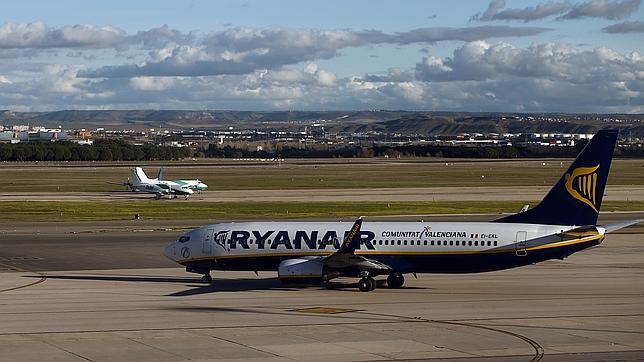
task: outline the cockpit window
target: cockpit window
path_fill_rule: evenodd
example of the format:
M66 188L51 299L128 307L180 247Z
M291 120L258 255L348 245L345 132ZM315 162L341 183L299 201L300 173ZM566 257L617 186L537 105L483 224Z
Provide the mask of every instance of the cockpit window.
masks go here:
M186 235L181 236L178 240L179 242L184 243L190 240L190 236Z

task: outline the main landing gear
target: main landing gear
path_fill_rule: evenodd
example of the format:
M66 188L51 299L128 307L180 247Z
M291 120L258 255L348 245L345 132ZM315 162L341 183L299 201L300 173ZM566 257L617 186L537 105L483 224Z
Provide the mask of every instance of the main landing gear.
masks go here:
M398 273L391 273L387 278L387 283L389 288L399 288L403 286L404 282L404 277L402 274Z
M360 276L361 278L358 283L358 287L361 292L366 292L373 291L376 287L376 281L371 277L367 274L361 274ZM399 273L391 273L387 278L387 284L389 288L399 288L403 286L405 280L403 275Z
M209 284L212 283L213 280L210 274L208 273L209 274L204 274L201 279L201 281Z

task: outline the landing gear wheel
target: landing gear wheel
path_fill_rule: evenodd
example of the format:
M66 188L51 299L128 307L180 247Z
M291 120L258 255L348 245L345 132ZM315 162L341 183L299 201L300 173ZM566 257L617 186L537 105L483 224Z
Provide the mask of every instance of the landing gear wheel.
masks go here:
M359 280L358 285L360 291L363 292L373 291L376 287L376 284L374 279L370 277L364 277Z
M211 274L206 274L202 276L201 281L203 282L210 283L208 284L212 283L213 280L211 276L209 275Z
M404 282L404 277L402 274L398 273L393 273L389 275L387 279L387 283L389 288L399 288L403 286Z

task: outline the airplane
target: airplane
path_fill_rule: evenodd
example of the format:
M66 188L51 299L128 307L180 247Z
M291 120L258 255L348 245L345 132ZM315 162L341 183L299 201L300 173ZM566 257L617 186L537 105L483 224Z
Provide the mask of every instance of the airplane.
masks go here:
M563 259L576 252L599 245L604 239L606 234L640 222L644 219L634 220L607 225L596 225L617 137L617 130L602 130L595 135L539 204L533 208L489 222L365 222L359 217L354 224L341 222L263 221L212 224L189 231L167 245L164 250L165 256L185 267L187 271L203 275L202 281L212 283L211 270L262 271L277 271L279 281L324 284L337 277L359 277L358 288L364 293L376 289L375 277L385 276L389 288L401 288L405 281L404 274L429 273L474 273L508 269L537 263L552 259Z
M195 192L186 185L181 185L172 181L154 180L149 179L141 167L136 167L131 169L131 181L128 179L128 186L132 189L138 191L152 193L156 194L156 198L159 199L164 196L173 197L171 196L183 195L186 200Z
M187 180L181 179L171 181L183 186L187 186L194 191L200 193L208 188L208 185L204 183L198 179ZM157 177L154 181L162 181L164 178L165 171L163 167L161 167L158 172Z

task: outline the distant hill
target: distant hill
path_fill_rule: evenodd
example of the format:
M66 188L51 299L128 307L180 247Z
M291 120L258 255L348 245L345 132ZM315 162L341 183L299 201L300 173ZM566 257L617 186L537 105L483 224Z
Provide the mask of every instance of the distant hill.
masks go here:
M268 129L299 130L314 123L320 123L329 132L355 132L359 133L376 132L409 135L453 135L463 133L518 133L525 132L558 133L593 133L599 129L608 127L621 128L622 135L644 138L644 114L612 114L608 115L588 114L530 114L496 113L433 112L389 111L275 111L267 112L245 111L149 110L68 110L49 112L13 112L9 110L0 110L0 123L5 125L20 124L42 125L51 127L61 125L65 128L92 128L99 127L124 129L164 128L175 129L197 128L202 129L225 129L232 126L238 129Z

